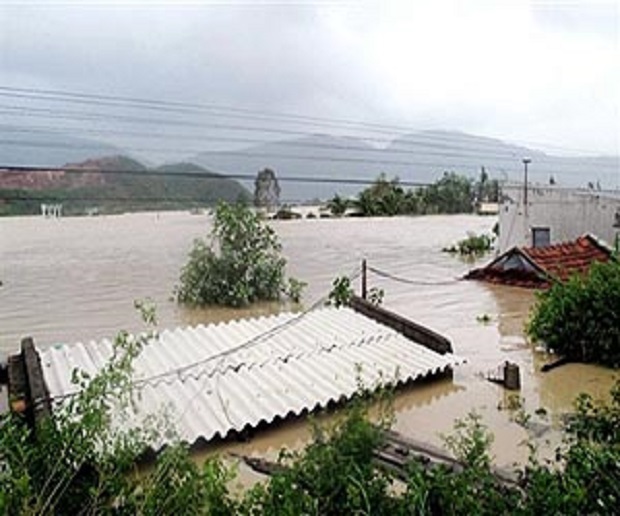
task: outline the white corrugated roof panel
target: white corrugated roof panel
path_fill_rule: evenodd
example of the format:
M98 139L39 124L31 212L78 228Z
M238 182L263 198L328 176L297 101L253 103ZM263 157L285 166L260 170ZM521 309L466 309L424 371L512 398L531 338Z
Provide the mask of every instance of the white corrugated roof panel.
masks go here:
M147 345L135 362L134 379L138 390L136 422L145 415L167 412L181 439L189 443L226 436L230 433L315 409L354 396L360 382L366 387L374 387L381 383L392 382L403 383L448 369L462 361L451 354L441 355L413 342L394 330L348 308L322 308L301 314L287 313L274 316L164 331ZM112 351L111 340L84 344L65 345L40 351L45 380L52 400L61 399L77 389L71 382L72 370L78 368L93 374L104 366ZM154 443L155 449L166 443Z

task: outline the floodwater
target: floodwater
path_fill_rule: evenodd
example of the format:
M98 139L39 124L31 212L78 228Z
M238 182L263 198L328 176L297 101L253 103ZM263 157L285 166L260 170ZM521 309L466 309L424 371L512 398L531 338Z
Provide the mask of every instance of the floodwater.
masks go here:
M455 351L468 362L455 370L453 378L416 385L399 392L394 402L396 430L420 440L442 445L441 434L450 434L454 421L476 410L496 436L492 451L501 466L524 460L528 451L519 444L529 433L514 421L516 413L505 408L515 402L502 388L484 379L507 359L520 365L523 406L529 413L543 407L547 415L537 419L533 428L543 446L553 447L559 435L551 429L570 408L575 395L584 391L603 398L613 383L613 372L601 367L572 364L544 374L538 371L548 357L532 348L523 337L523 326L535 295L529 290L458 280L474 264L440 251L469 232L490 232L496 218L459 215L362 219L310 219L272 222L282 242L290 274L308 283L304 302L307 307L326 295L335 276L356 273L364 257L370 266L393 276L388 278L369 272L369 285L385 290L384 306L450 337ZM215 309L189 310L178 306L170 299L193 240L208 234L210 217L177 212L57 219L34 217L0 219L0 354L14 353L23 336L32 336L39 346L112 337L121 329L136 331L143 327L133 307L134 300L150 297L156 304L160 328L217 321L271 312L279 308L269 304L246 310ZM311 435L307 422L298 420L259 433L248 442L219 447L220 450L273 457L281 447L300 448ZM488 324L478 320L483 314L490 317Z

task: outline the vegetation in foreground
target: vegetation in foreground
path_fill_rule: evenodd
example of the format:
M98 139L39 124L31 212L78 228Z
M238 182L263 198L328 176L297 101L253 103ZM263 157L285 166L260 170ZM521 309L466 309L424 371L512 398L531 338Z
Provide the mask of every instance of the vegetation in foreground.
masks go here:
M587 275L574 275L565 282L556 282L548 290L539 292L526 331L534 341L539 341L559 355L570 360L585 362L593 362L612 367L620 367L620 263L615 259L605 263L593 263Z
M211 514L218 515L383 514L615 514L620 500L620 382L613 388L610 403L600 405L584 394L577 399L576 412L566 427L566 440L553 461L539 462L533 452L528 467L518 472L519 483L507 483L494 476L489 448L492 438L476 415L457 423L455 433L445 441L463 467L434 466L412 459L402 475L377 467L373 460L375 450L382 442L383 430L389 426L389 418L384 417L379 425L370 422L366 413L367 401L364 392L350 404L345 416L330 429L316 427L313 441L300 453L282 452L279 461L281 469L267 480L239 494L230 491L236 474L217 458L208 459L202 467L191 460L187 446L181 443L167 447L159 454L151 468L141 469L136 465L149 443L173 438L175 429L163 413L140 421L132 419L134 394L131 382L132 364L152 334L132 337L123 332L117 337L110 363L95 378L76 370L73 380L79 392L68 399L32 432L21 417L12 413L0 416L0 513L10 515L37 514ZM112 426L113 413L116 421L123 417L127 430L120 432Z
M179 302L194 306L214 304L237 307L245 306L257 301L277 301L287 295L293 302L299 302L305 283L285 276L286 259L281 256L281 245L274 230L260 219L259 215L245 205L220 203L215 210L210 243L201 239L195 241L187 263L182 269L179 286L176 295Z

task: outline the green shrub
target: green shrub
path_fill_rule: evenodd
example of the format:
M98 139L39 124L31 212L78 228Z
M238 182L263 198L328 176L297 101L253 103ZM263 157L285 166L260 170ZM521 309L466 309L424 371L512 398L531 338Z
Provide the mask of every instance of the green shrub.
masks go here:
M279 300L283 294L291 291L298 300L303 284L299 282L287 285L285 274L286 261L281 255L281 246L273 229L261 221L258 215L245 205L220 203L215 210L214 221L210 244L203 240L196 240L189 256L189 261L182 269L180 283L176 293L179 302L196 306L211 304L234 306L244 306L260 300L269 301Z
M566 282L553 284L549 290L539 293L526 329L529 336L535 341L540 341L557 353L570 359L585 362L594 362L613 367L620 367L620 265L616 260L605 263L594 263L586 276L574 275Z
M471 232L466 238L457 242L457 244L450 247L442 249L443 252L453 253L457 253L464 256L477 256L482 255L492 250L494 237L484 234L477 235Z

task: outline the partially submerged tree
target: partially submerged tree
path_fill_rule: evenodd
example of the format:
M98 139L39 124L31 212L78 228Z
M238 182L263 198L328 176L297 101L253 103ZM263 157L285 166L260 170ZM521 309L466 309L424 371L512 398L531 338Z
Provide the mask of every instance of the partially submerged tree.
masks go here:
M275 173L272 169L266 168L260 171L259 171L255 180L254 200L254 204L256 207L265 208L269 211L271 211L279 205L280 195L281 190Z
M212 304L232 306L243 306L259 300L272 301L279 300L284 293L299 299L301 282L291 280L287 283L285 276L286 259L281 256L281 245L273 229L262 222L256 213L243 204L230 205L222 202L216 207L210 243L200 239L196 240L189 256L189 261L182 269L179 287L176 294L179 302L197 306Z
M372 184L360 192L355 200L351 202L360 216L386 216L424 214L467 213L473 212L475 195L483 195L486 200L497 199L498 184L496 180L489 180L485 172L481 177L481 184L475 183L468 177L451 172L446 172L442 177L429 186L406 189L402 186L398 178L389 179L382 173ZM341 199L337 196L330 201L329 207L333 210L341 205Z
M615 259L605 263L593 263L587 276L573 275L567 282L554 284L549 290L539 293L526 331L533 340L542 342L557 353L571 360L587 362L594 362L613 367L620 367L620 265Z

